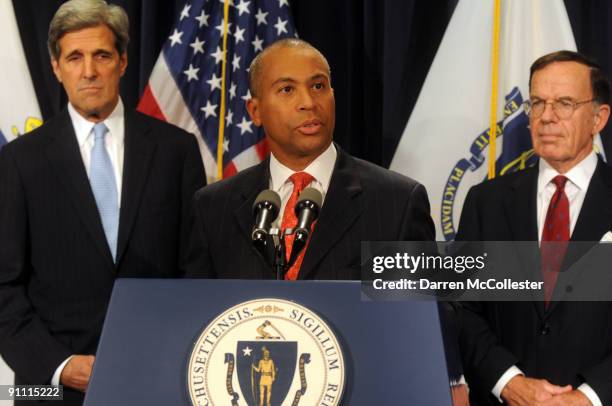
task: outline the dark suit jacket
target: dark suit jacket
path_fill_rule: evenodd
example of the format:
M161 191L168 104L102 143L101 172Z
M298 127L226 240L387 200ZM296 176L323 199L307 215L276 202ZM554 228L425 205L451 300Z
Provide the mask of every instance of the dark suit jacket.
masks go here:
M360 279L360 242L370 240L434 240L435 230L429 212L429 204L424 187L413 180L351 156L338 148L338 155L326 197L299 272L299 279L330 279L343 280ZM252 246L250 236L254 221L252 206L255 199L262 190L269 188L269 159L258 165L246 170L231 178L204 188L196 194L195 203L194 235L192 239L187 277L262 279L276 278L272 267Z
M490 393L496 382L510 366L517 364L528 377L544 378L557 385L572 384L575 388L585 381L594 389L604 404L612 404L612 304L600 302L552 302L546 311L543 302L511 302L463 303L463 325L460 337L460 342L466 376L470 385L473 404L500 404ZM531 168L521 172L504 176L473 187L468 194L463 208L457 239L465 241L538 241L536 216L537 168ZM600 161L592 178L580 213L571 237L571 241L599 241L606 232L612 229L612 169ZM565 262L574 260L570 247ZM562 289L557 282L555 296Z
M120 277L178 277L180 248L188 235L187 216L193 195L205 182L205 175L195 137L178 128L136 112L125 112L125 148L117 255L117 264L113 263L68 111L64 111L38 129L6 145L0 152L0 317L0 352L10 367L15 371L17 383L48 384L56 368L71 354L95 354L114 279ZM83 396L65 388L65 404L79 404Z

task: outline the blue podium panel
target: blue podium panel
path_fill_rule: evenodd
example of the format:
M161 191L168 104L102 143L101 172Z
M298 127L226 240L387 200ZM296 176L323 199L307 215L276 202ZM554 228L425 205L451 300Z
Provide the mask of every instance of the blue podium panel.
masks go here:
M195 344L202 331L217 315L242 302L262 298L284 299L298 303L319 315L335 333L343 350L346 374L342 405L451 405L447 368L436 302L362 302L360 282L295 281L181 280L124 279L116 281L102 334L92 377L85 401L85 406L154 405L190 405L187 381L189 360ZM218 373L225 376L225 368Z

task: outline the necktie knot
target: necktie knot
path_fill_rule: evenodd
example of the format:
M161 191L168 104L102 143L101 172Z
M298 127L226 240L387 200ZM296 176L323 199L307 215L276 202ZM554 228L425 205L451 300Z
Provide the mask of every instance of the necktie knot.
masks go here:
M297 172L292 175L289 178L294 185L294 190L301 191L309 184L314 180L313 176L305 172Z
M94 136L94 140L96 141L105 139L104 138L104 137L108 131L108 129L104 123L102 122L98 122L100 123L95 124L93 128Z
M561 191L560 192L564 191L564 188L568 179L568 178L562 175L557 175L552 179L552 183L554 183L557 189L557 191Z

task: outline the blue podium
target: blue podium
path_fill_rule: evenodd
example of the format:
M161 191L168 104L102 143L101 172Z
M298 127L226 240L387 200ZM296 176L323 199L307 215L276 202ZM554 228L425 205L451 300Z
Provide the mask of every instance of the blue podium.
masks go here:
M312 390L306 383L327 374L326 370L316 371L305 354L298 362L295 351L289 355L289 347L284 346L285 357L295 364L291 367L281 359L281 347L276 343L257 347L257 341L243 341L243 348L226 355L226 359L213 365L210 351L221 346L218 341L228 324L242 325L241 314L235 312L222 319L218 316L241 303L264 298L272 298L302 306L320 317L334 334L341 349L344 363L344 388L339 405L451 405L450 389L439 313L436 302L375 302L362 300L360 282L299 281L295 282L226 280L156 280L123 279L116 282L103 329L92 377L85 401L86 406L131 405L191 405L193 389L192 373L204 368L213 383L201 391L227 391L227 402L203 401L199 404L258 405L259 394L272 390L272 405L292 404L293 394L285 395L274 388L282 386L281 372L293 368L302 373L302 392ZM269 340L274 339L273 318L265 318L255 333ZM269 351L244 367L244 357L252 353ZM236 384L237 378L230 378L240 374L251 377L251 382ZM269 358L275 357L277 378L271 373ZM319 405L335 404L324 395L315 403ZM304 318L293 311L294 324ZM311 401L299 405L313 406L315 402ZM320 342L327 342L319 333ZM210 327L208 335L201 333Z

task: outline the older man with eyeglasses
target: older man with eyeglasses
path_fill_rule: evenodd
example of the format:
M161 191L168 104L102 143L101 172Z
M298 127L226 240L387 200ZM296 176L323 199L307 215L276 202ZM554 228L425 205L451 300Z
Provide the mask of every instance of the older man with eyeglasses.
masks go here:
M464 303L461 348L466 376L470 385L472 404L559 405L592 405L612 404L612 304L597 302L553 302L551 293L561 288L555 283L566 251L550 252L549 246L572 241L599 241L612 227L612 170L593 151L593 137L603 129L610 115L610 84L598 65L576 52L560 51L541 57L532 64L530 75L530 100L524 104L528 115L534 152L541 158L535 167L474 186L469 192L463 208L457 239L465 241L539 241L544 293L542 302L512 302Z

